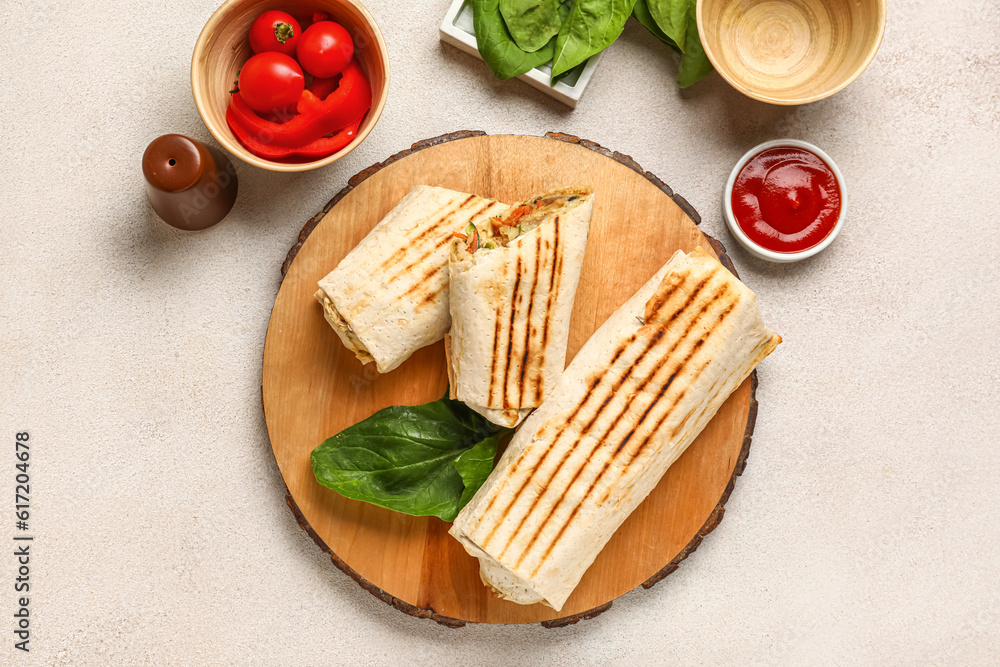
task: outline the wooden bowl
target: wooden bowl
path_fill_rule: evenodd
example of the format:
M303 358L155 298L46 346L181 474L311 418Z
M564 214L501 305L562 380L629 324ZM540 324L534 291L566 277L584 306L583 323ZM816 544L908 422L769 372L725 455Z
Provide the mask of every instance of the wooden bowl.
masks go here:
M883 36L886 19L886 0L698 0L696 12L699 34L706 54L720 75L742 93L765 102L782 105L804 104L825 98L843 89L857 78L874 58Z
M335 162L358 146L375 126L385 105L389 84L389 64L386 46L379 28L367 8L355 0L227 0L209 19L198 38L192 58L191 73L192 90L197 109L209 131L228 151L249 164L273 171L296 172L314 169ZM225 116L234 82L241 67L253 55L248 40L248 32L253 21L263 12L272 9L286 11L302 23L310 23L313 12L322 11L349 30L355 44L355 56L369 79L373 94L372 106L353 141L343 149L323 159L304 163L282 163L258 157L245 148L230 130Z

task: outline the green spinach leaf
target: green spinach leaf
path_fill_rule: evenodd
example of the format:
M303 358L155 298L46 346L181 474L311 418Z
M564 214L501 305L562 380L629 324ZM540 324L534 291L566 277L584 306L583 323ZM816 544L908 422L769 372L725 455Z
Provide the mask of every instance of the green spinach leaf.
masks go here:
M499 440L512 430L494 425L459 401L450 399L446 396L440 400L417 406L396 406L387 408L325 440L311 454L312 469L318 482L346 497L415 516L437 516L446 521L452 521L490 474Z
M688 25L688 10L693 10L697 0L648 0L648 6L651 16L666 35L679 47L682 52L686 50L686 37Z
M697 82L712 71L713 67L705 52L700 39L696 18L695 3L692 3L688 13L688 25L684 52L682 53L678 72L678 84L681 88L685 88Z
M652 18L647 0L637 0L633 13L636 19L655 36L681 55L678 71L678 83L681 88L685 88L697 82L713 70L713 66L707 57L701 44L697 26L696 11L696 1L690 4L688 10L685 48L683 52Z
M499 433L483 440L459 456L455 461L455 466L465 486L458 505L459 510L465 506L473 497L493 470L498 441L505 433Z
M583 71L586 67L588 61L584 61L575 67L562 73L555 77L551 77L550 84L553 86L562 81L567 81L567 85L571 86L576 85Z
M681 51L671 38L669 38L656 23L651 14L646 0L637 0L633 10L633 15L637 20L641 24L658 39L669 46L672 49L680 55Z
M532 53L542 48L558 33L564 17L560 17L561 0L499 0L499 9L506 26L516 45L525 52Z
M473 0L473 22L479 50L484 60L497 78L503 80L523 74L552 60L556 39L552 37L546 45L536 51L529 53L520 48L510 35L499 8L499 0Z
M630 14L637 0L575 0L566 21L562 25L557 36L552 71L553 79L583 62L603 50L619 37Z

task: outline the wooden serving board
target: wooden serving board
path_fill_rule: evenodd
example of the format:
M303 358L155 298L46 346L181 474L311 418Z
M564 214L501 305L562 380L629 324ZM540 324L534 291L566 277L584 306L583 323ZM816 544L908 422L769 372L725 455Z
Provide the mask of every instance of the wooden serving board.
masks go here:
M373 594L405 612L457 627L467 622L569 624L605 611L615 598L640 585L650 587L672 571L720 521L725 502L746 461L756 409L752 376L739 388L641 506L630 516L593 564L560 613L542 605L522 606L496 598L480 581L477 561L446 533L450 525L434 517L412 517L347 499L317 483L310 468L310 453L324 439L388 406L425 403L441 397L447 382L442 343L423 348L393 372L383 375L357 361L327 324L313 295L317 284L415 184L432 184L515 203L559 186L592 185L595 192L595 210L573 314L567 359L572 358L594 330L679 248L689 252L698 245L713 249L732 271L722 246L696 229L697 212L628 157L564 134L530 137L463 132L423 142L358 174L303 230L282 269L284 276L271 316L264 349L262 399L273 452L288 490L287 499L300 524L343 570Z

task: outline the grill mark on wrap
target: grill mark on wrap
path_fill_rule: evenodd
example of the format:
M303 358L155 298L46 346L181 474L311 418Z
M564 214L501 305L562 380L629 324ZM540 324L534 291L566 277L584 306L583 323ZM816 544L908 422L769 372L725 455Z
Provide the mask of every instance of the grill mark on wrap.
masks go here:
M529 358L531 335L531 318L537 285L539 280L539 276L541 252L541 233L536 235L534 272L528 299L528 305L524 341L524 350L521 361L521 366L518 387L518 408L522 408L524 404L525 374L529 364L535 360ZM529 382L534 382L534 391L536 398L539 392L540 379L536 373L532 373L529 377Z
M494 393L497 373L496 369L499 345L499 341L501 330L501 321L502 307L499 303L495 309L495 318L494 316L495 325L493 337L493 345L488 393L488 405L495 405Z
M636 426L625 435L616 447L612 455L612 459L616 458L627 445L645 421L649 414L670 387L678 375L698 350L703 346L705 338L704 336L693 345L691 350L681 363L677 365L667 380L659 390L654 398L643 412ZM659 427L686 392L684 388L654 427L654 431ZM637 455L633 455L631 460L635 459Z
M545 462L549 454L565 432L583 409L595 395L595 391L604 377L603 373L598 375L591 381L586 395L566 418L553 436L551 445L543 452L540 458L532 467L527 477L516 490L512 499L502 513L501 519L496 523L482 542L484 549L492 539L512 506L516 503L538 470ZM626 342L619 345L606 368L614 366L622 355L637 339L637 333L633 333ZM510 476L514 474L527 453L527 448L514 462L511 467ZM499 496L499 492L495 492L487 506L487 511L491 508ZM682 277L680 282L670 287L670 294L685 281ZM540 498L540 494L535 500L527 514L531 513ZM524 522L524 517L515 532L514 536L519 532Z
M646 320L653 321L667 302L672 294L671 289L660 295L658 289L657 291L646 305L644 312L644 317ZM667 274L671 276L676 274ZM654 303L653 299L657 299Z
M564 454L553 472L542 486L542 493L537 495L510 538L499 557L503 556L523 527L527 519L534 511L552 480L556 477L582 439L589 431L620 388L631 376L634 371L649 352L664 335L666 328L660 328L654 334L619 380L613 383L608 394L604 399L593 416L576 437L576 442L570 450ZM637 334L632 334L626 343L619 346L605 370L592 381L588 393L562 425L545 451L504 511L505 515L515 503L548 457L581 410L596 394L596 389L603 381L608 371L632 343L637 340ZM711 276L703 279L688 296L685 304L672 315L667 324L673 322L693 301L701 291ZM671 294L684 283L686 276L682 276L680 282L669 286L667 294Z
M406 255L407 251L411 246L409 242L398 248L386 259L379 266L378 271L386 271L395 264L400 259ZM429 220L439 218L436 222L430 223L426 229L433 229L439 224L441 220L447 217L451 213L441 214L454 206L455 202L451 201L438 208L425 219ZM464 204L460 204L455 210L456 211ZM391 281L387 279L386 284Z
M507 333L507 343L505 367L503 379L502 396L502 408L506 409L510 408L508 383L514 334L515 317L517 309L518 292L520 287L522 263L520 255L518 253L516 268L516 275L510 307L509 326Z
M630 458L630 463L636 459L642 452L652 438L661 427L671 413L673 409L686 394L686 388L677 396L667 411L658 419L656 423ZM698 370L695 374L694 379L697 379L704 370L711 364L712 360L708 359ZM733 308L732 305L724 311L716 325L716 326L723 321ZM612 484L610 484L598 504L603 504L609 496ZM673 439L681 428L679 427L672 431L669 439ZM684 417L682 425L690 418L694 411L693 410ZM709 393L714 393L716 387L720 381L716 381ZM625 473L624 469L619 472L617 480ZM730 374L727 378L732 376L734 374Z
M643 452L648 445L652 438L670 415L679 402L686 396L687 388L679 392L670 406L658 420L636 449L630 456L630 463L636 460ZM712 361L710 360L699 368L693 376L692 380L696 380ZM699 349L708 335L698 342ZM685 421L689 418L693 411L685 417ZM723 316L723 318L728 314L728 310Z
M556 214L553 224L553 254L556 259L553 263L550 276L549 287L543 324L543 329L539 359L539 367L544 368L550 320L553 309L553 299L559 287L557 280L561 282L562 250L560 246L560 218ZM534 401L537 405L541 399L541 382L535 384L534 393Z
M558 474L608 405L650 351L654 350L665 334L666 326L673 322L690 306L711 277L702 280L691 294L687 298L683 306L672 314L666 325L661 325L623 376L613 384L607 397L585 428L576 436L576 440L570 449L563 457L546 484L546 488ZM628 400L601 435L594 440L594 444L575 473L530 539L515 565L520 566L543 529L548 525L578 479L587 468L587 463L612 431L637 404ZM641 395L649 385L653 384L660 371L671 359L675 351L685 342L697 319L721 293L717 292L708 305L704 306L698 314L694 316L682 336L675 341L644 378L639 378L639 384L632 393ZM641 426L642 421L672 382L673 375L653 400L640 420L627 437ZM541 497L537 497L527 515L532 513ZM677 287L672 285L671 292Z
M718 317L706 333L693 344L692 349L685 358L674 370L667 381L647 407L635 427L628 432L616 448L615 452L610 461L606 462L583 496L588 497L631 438L642 426L646 419L675 379L734 308L731 303ZM630 458L628 463L620 469L615 482L623 476L627 470L641 454L686 393L686 387L675 398L671 404L660 416ZM561 538L578 514L581 505L577 504L548 546L531 575L536 575ZM725 285L700 312L699 316L707 311L708 307L729 293L728 285ZM693 379L697 378L710 364L710 359L698 369ZM523 560L534 540L531 541L517 564ZM558 503L549 514L550 518L558 507ZM583 465L576 475L578 476L587 465ZM692 327L689 327L684 336L686 338ZM610 432L613 426L605 434L605 438ZM605 493L604 500L609 496Z
M452 212L443 216L438 220L426 228L418 235L412 239L410 245L414 246L433 232L445 221L449 218L457 214L467 207L476 197L476 195L471 195L466 199ZM477 212L471 215L474 217L480 214L491 206L492 202L487 201L484 206L480 208Z
M674 400L666 412L660 418L657 422L653 430L649 432L636 450L632 455L630 459L630 463L634 461L640 456L655 434L672 411L680 401L686 395L687 387L684 388ZM708 332L704 334L697 344L699 348L714 332L719 325L723 323L728 316L735 308L735 304L731 303L719 316ZM711 361L711 359L699 368L692 379L692 381L697 379L703 371L707 368ZM688 357L693 356L694 352Z
M434 232L444 233L450 230L441 230L440 228L443 223L463 212L470 200L475 198L475 195L471 195L469 199L464 202L452 213L441 218L437 223L423 231L420 235L414 238L411 245L415 245ZM487 201L476 210L467 216L469 220L465 221L465 215L462 216L462 220L468 223L478 218L491 209L497 202ZM446 237L450 240L451 237L449 233Z
M687 412L683 418L679 422L677 426L672 430L668 439L672 440L683 430L687 423L697 410L697 406ZM731 375L718 379L710 388L708 393L711 395L715 393L718 385L728 379ZM712 362L710 361L703 365L695 375L695 379L700 376L701 372ZM679 394L675 402L675 406L686 394L686 389ZM654 433L661 426L662 420L654 427ZM646 439L640 445L640 449L646 445Z
M425 262L435 252L439 250L445 245L449 243L451 239L448 237L442 237L435 246L426 252L420 257L403 268L386 281L387 285L398 278L408 274L410 270ZM442 271L444 267L438 266L432 267L434 272ZM406 294L410 294L409 290Z
M557 242L555 245L555 260L554 271L556 274L556 281L557 279L555 290L558 294L561 284L561 278L563 262L563 249ZM554 221L554 227L557 232L560 225L560 217L556 214Z
M442 286L427 293L416 305L417 308L430 305L444 290L446 286Z
M595 394L596 389L602 380L602 376L597 376L590 382L586 396L565 419L554 435L552 442L553 445L558 442L562 435L569 427L583 408ZM516 502L536 472L544 463L552 449L551 445L543 452L541 457L532 467L527 480L516 491L514 497L503 512L504 516ZM634 332L625 343L619 345L608 366L613 366L621 356L638 338ZM511 478L515 474L527 453L526 449L513 463L508 474ZM483 542L484 547L491 541L502 522L502 520L496 523ZM488 511L499 497L499 493L495 491L490 500L484 513Z
M416 237L411 240L406 247L401 250L404 258L408 251L425 244L420 244L427 236L433 232L441 233L441 237L431 248L402 268L397 270L386 282L387 285L400 277L408 274L410 270L422 263L426 262L428 258L447 244L451 242L452 236L443 232L449 231L440 229L449 219L458 214L475 195L471 195L468 199L453 211L443 216L425 229ZM487 201L484 205L469 215L469 221L476 219L491 208L496 202ZM436 267L440 270L444 270L446 267Z
M653 428L637 449L636 453L632 457L633 461L639 455L652 437L660 428L670 413L669 411L662 415ZM684 427L694 413L696 409L692 409L685 416L678 426L673 429L668 439L672 440ZM709 390L709 394L714 394L720 383L724 384L740 371L737 370L724 377L717 380ZM731 304L722 314L716 326L722 322L734 308L736 304ZM603 504L609 497L612 485L610 483L598 504ZM694 377L696 379L712 362L711 358L699 368ZM680 393L671 406L670 411L686 394L686 389ZM624 472L620 471L619 479Z
M510 508L516 502L537 469L543 462L551 448L548 448L543 454L541 460L535 464L527 480L517 490L514 497L504 510L500 521L496 522L483 541L483 549L491 541ZM586 403L585 401L578 404L557 433L553 442L555 442L561 434L569 425ZM512 477L517 471L526 454L526 449L512 464L508 475ZM488 512L498 498L500 493L494 491L485 511ZM596 378L590 384L588 396L593 392L601 378Z
M403 297L407 297L421 289L424 288L429 281L440 273L440 267L431 267L401 295Z
M727 384L729 380L741 372L741 368L737 367L733 372L716 380L709 390L709 394L715 394L718 386ZM693 416L695 409L691 409L685 416L671 432L670 439L672 439L685 428L689 419ZM759 350L761 346L759 344L755 351Z

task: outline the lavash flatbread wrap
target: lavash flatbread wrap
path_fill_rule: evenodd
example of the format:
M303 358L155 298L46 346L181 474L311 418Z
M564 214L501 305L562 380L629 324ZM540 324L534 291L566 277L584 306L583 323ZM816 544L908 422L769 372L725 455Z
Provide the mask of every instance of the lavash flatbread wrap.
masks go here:
M585 252L593 208L592 189L576 187L549 192L511 209L506 216L491 219L477 229L469 228L464 240L456 242L450 256L450 304L452 327L446 344L451 395L495 423L512 428L543 402L564 369L572 309Z
M315 297L322 305L325 318L348 348L364 363L374 361L379 372L386 373L397 367L418 349L441 339L451 326L448 299L448 258L454 232L464 230L469 223L478 224L492 216L503 215L510 207L495 200L438 187L420 185L412 189L319 284Z
M717 412L724 401L782 340L762 322L755 295L709 254L698 248L689 255L679 252L595 332L565 371L549 399L525 421L487 481L455 520L450 531L479 562L484 583L504 598L522 604L543 603L559 611L608 540Z

